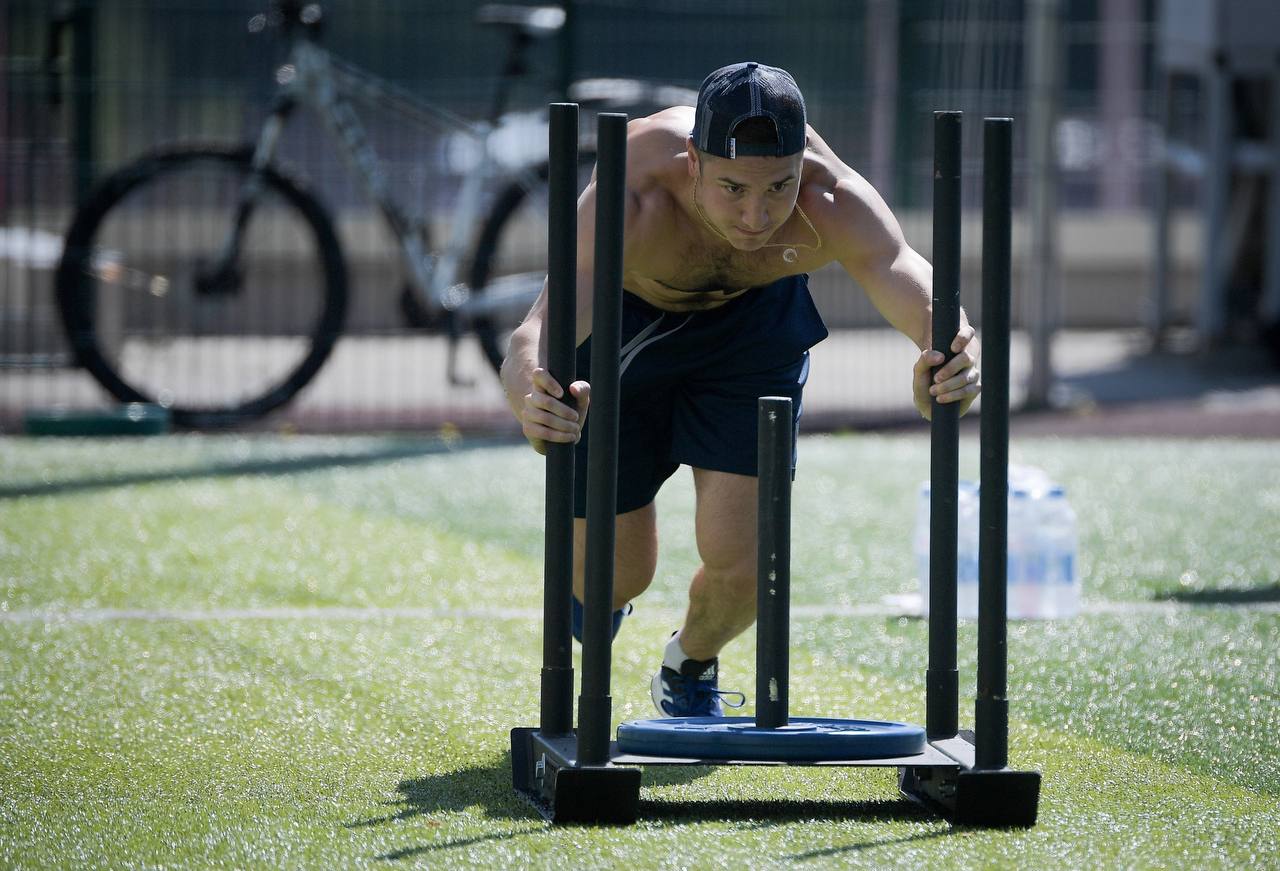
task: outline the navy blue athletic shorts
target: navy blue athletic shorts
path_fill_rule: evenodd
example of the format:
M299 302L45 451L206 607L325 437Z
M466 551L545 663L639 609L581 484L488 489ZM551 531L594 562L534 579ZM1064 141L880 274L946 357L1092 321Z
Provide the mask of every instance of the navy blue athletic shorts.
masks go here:
M761 396L789 396L793 399L794 427L799 423L802 390L808 375L809 349L828 335L808 291L807 276L799 275L748 291L717 308L705 311L673 313L659 309L624 291L620 356L621 382L617 514L626 513L651 503L663 482L683 463L698 468L753 476L757 474L757 399ZM585 517L589 415L575 453L575 515ZM577 351L577 378L590 381L590 338Z

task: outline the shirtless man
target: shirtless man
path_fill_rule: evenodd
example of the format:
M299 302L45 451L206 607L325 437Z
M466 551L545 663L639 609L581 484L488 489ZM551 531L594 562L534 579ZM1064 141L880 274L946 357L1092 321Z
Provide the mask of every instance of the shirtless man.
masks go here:
M684 624L669 640L651 688L655 704L665 716L719 716L718 657L722 647L753 624L756 611L756 401L761 394L791 396L797 425L810 348L828 334L807 290L806 274L837 260L887 320L922 350L913 367L913 404L928 419L932 397L967 410L980 391L975 333L963 316L947 365L941 352L931 349L931 265L907 244L897 221L875 189L839 159L806 121L803 98L790 73L760 64L740 63L712 72L700 89L697 108L675 107L629 123L625 236L614 633L633 600L652 583L658 557L654 495L680 464L691 465L696 492L695 534L701 565L693 576ZM524 434L540 453L548 442L576 442L574 630L580 641L585 543L585 465L592 297L595 184L580 197L577 321L579 379L565 389L545 371L545 292L513 335L502 371L503 386Z

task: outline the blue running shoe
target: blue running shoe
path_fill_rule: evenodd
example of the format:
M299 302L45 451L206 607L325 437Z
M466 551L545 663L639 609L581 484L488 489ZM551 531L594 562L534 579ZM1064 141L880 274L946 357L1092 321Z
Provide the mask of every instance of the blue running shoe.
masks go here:
M571 621L572 637L581 643L582 639L584 620L584 605L574 596L570 598L572 602ZM633 608L632 603L627 603L624 607L613 612L612 619L612 637L616 638L619 631L623 618L632 612Z
M679 671L664 665L653 678L651 684L652 699L662 715L669 717L690 717L705 716L718 717L723 715L722 699L733 708L742 707L745 703L745 696L739 692L723 692L718 689L718 658L704 661L685 659Z

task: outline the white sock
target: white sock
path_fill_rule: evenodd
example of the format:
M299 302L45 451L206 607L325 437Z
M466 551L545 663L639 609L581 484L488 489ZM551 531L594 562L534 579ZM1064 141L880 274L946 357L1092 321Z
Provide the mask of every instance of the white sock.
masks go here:
M690 658L683 649L680 643L680 632L678 631L672 635L665 648L663 665L675 671L679 672L684 662Z

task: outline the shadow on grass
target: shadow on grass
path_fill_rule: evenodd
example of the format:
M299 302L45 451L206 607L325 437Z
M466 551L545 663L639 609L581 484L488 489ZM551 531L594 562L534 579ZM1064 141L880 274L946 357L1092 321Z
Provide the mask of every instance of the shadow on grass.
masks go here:
M152 483L244 476L282 476L338 467L358 467L435 454L455 453L492 447L505 447L518 443L512 437L462 439L421 439L399 440L362 451L330 452L301 456L224 461L184 467L151 471L136 471L47 482L17 484L0 486L0 500L33 496L56 495Z
M400 781L396 787L401 797L386 804L395 808L394 812L346 824L352 829L393 823L431 814L462 811L480 806L489 818L522 819L537 816L531 808L518 799L513 789L510 750L496 764L484 766L478 766Z
M902 837L880 839L819 849L786 857L797 861L814 860L878 847L925 840L953 833L954 829L917 804L904 798L855 801L783 799L771 801L749 800L666 801L641 799L639 807L639 819L674 824L713 821L746 821L758 828L816 820L910 821L939 823L939 828ZM347 823L347 830L383 826L423 817L432 828L441 824L428 818L437 814L480 810L487 819L542 823L539 813L514 792L511 776L511 757L508 749L497 763L401 781L396 787L401 797L388 803L389 813ZM488 842L501 841L529 834L526 828L403 847L375 856L382 861L400 861ZM645 787L687 783L716 771L710 766L645 768Z
M1269 585L1249 588L1216 588L1196 590L1180 590L1160 594L1155 597L1158 601L1169 601L1195 605L1230 605L1245 606L1255 604L1280 603L1280 580Z
M852 844L834 846L790 855L784 858L794 861L822 860L847 854L852 854L871 849L905 844L936 839L954 834L963 829L954 827L947 827L905 836L881 838Z
M346 824L346 828L354 829L392 824L420 817L428 818L429 825L439 825L429 818L435 814L481 809L485 817L498 820L542 822L541 815L515 792L512 781L511 756L509 748L495 765L478 766L415 779L403 780L396 786L401 798L390 803L395 810L387 814ZM487 842L505 840L527 833L519 830L501 832L400 848L375 857L385 861L398 861ZM662 784L684 783L705 775L712 769L697 767L664 774L660 779Z
M876 848L926 841L950 835L961 830L911 800L899 798L893 799L850 801L833 801L784 799L767 801L641 801L639 814L642 820L666 820L671 823L716 821L723 822L753 822L751 828L763 829L781 825L827 820L853 820L867 822L906 822L928 824L931 828L908 835L876 838L780 856L780 860L794 862L821 861Z
M512 784L511 757L509 749L496 764L484 766L475 766L445 773L400 781L396 788L401 797L387 803L393 810L386 814L346 824L345 828L352 829L380 826L443 813L460 812L479 807L487 818L516 821L538 819L536 811L517 797ZM397 861L445 850L466 847L482 842L504 840L523 833L518 831L503 831L490 834L401 848L375 857L382 860ZM428 826L437 824L428 820Z
M492 834L460 839L434 844L403 848L379 855L375 858L385 861L399 861L433 853L440 850L462 848L485 842L505 840L521 833L513 832L501 832Z
M642 787L651 787L687 784L711 774L717 770L717 766L697 765L658 765L643 768Z
M511 754L508 748L494 765L472 767L414 779L403 780L396 786L401 797L391 804L399 809L391 813L347 824L347 828L371 827L438 813L461 811L479 806L487 817L498 819L536 819L541 817L534 809L516 794L512 781ZM678 766L645 770L645 786L655 786L685 784L707 775L715 769L708 766Z
M761 826L800 821L855 819L868 821L883 820L934 820L938 818L906 798L851 801L830 801L782 798L774 800L640 801L640 816L645 819L715 821L759 821Z

